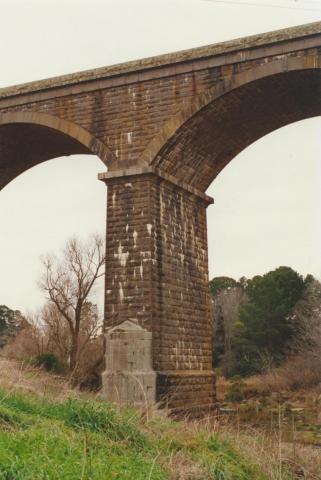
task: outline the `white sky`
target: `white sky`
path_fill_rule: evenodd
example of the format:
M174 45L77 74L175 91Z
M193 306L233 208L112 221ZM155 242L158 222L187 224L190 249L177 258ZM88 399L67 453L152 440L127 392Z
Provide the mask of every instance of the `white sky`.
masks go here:
M213 43L290 26L321 20L321 0L85 0L0 0L1 22L0 36L1 54L0 87L164 53ZM321 117L285 127L263 138L246 149L229 164L212 184L208 192L217 201L208 211L210 275L249 276L265 272L280 265L289 265L303 274L310 273L321 277L321 187ZM25 311L40 306L44 300L36 284L41 271L39 256L49 251L57 251L69 236L75 234L84 238L90 233L104 230L106 193L104 185L96 180L97 173L105 168L96 157L76 156L46 162L22 174L0 192L0 303ZM99 304L103 296L97 292Z

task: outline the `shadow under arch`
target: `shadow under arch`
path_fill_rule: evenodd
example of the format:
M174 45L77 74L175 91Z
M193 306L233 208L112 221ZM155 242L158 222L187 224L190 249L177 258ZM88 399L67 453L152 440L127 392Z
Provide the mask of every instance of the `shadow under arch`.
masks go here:
M239 153L250 144L269 133L291 123L321 114L321 56L307 55L300 57L288 57L271 61L246 71L232 75L197 97L193 103L168 121L161 132L152 140L143 153L142 160L183 182L187 183L201 191L205 191L220 171Z
M34 112L13 112L0 115L0 189L26 170L42 162L58 157L76 154L86 154L98 156L107 167L116 158L108 147L86 130L71 122L52 115Z

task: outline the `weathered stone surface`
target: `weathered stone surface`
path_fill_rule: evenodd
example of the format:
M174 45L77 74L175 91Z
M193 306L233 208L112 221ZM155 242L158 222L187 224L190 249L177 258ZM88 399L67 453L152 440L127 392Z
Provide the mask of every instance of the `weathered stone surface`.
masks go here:
M115 65L61 76L0 89L0 98L32 92L45 90L55 87L62 87L66 85L78 85L81 83L104 79L108 77L138 72L154 68L178 63L187 62L220 55L225 55L232 52L242 52L241 58L243 61L247 50L258 47L276 44L281 44L289 41L298 40L319 35L321 31L320 21L308 24L236 39L229 41L181 51L133 61Z
M231 158L251 142L272 130L288 123L317 114L319 106L321 21L310 25L280 31L170 55L101 70L33 83L19 87L0 90L0 123L4 128L0 128L0 188L28 168L55 156L90 152L98 155L111 171L156 164L163 173L168 173L203 190ZM314 107L308 103L302 110L301 92L317 102ZM288 99L282 112L282 94ZM18 142L11 142L10 138L17 138ZM292 90L286 95L289 84ZM226 121L228 128L222 129ZM202 163L202 168L195 170Z
M107 354L107 372L104 376L105 395L114 398L115 384L122 401L142 402L142 391L148 390L148 400L160 400L176 410L210 408L215 400L215 380L211 365L211 333L207 259L206 210L211 201L204 191L227 163L248 145L271 131L293 122L321 114L321 22L210 46L0 90L0 188L29 168L51 158L78 153L97 155L109 169L100 176L108 185L106 297L105 319L108 344L114 342ZM146 353L142 332L151 340L152 350L149 369L144 354L135 356L122 337L138 334L138 351ZM129 327L130 321L144 329L137 332L117 330L117 339L109 328L121 325ZM134 376L124 375L139 358L142 362ZM145 387L139 391L136 387L139 383ZM117 357L121 363L116 369Z
M152 332L145 329L140 326L134 321L125 320L124 322L114 327L109 328L106 333L106 369L103 375L103 396L111 401L119 404L141 406L148 406L156 402L156 374L152 367Z
M134 318L139 325L153 333L153 368L157 373L157 400L162 400L172 407L179 407L183 402L187 407L196 403L192 388L202 385L204 391L196 398L199 405L212 404L214 400L214 379L211 363L211 331L206 228L206 208L210 201L209 197L199 196L153 173L145 173L134 175L105 178L108 188L107 214L108 222L107 234L106 307L106 325L122 325L126 320ZM188 394L182 383L182 377L189 387ZM174 393L172 402L167 399L169 391ZM185 372L171 377L169 372Z

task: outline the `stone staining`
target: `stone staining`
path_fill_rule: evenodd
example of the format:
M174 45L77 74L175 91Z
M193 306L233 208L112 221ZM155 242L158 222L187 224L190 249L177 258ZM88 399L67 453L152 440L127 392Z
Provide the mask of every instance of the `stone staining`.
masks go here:
M108 187L108 201L117 195L117 207L116 212L111 201L107 216L109 220L107 231L107 260L106 283L109 293L106 302L107 325L116 326L129 319L134 319L137 324L152 333L152 363L156 376L156 399L163 399L170 408L183 409L186 402L192 402L195 397L195 388L198 393L198 409L214 403L215 380L211 365L211 330L207 266L206 209L210 201L208 197L195 195L155 174L144 174L105 179ZM119 303L119 290L113 288L116 276L121 281L123 290ZM128 181L133 186L129 189L123 188ZM125 255L124 245L131 256ZM142 209L146 215L141 215Z

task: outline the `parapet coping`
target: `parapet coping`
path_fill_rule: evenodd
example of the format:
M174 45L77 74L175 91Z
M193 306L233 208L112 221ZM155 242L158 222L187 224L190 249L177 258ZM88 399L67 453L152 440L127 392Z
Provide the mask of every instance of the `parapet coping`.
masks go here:
M40 91L97 80L102 80L110 77L124 75L129 73L138 72L163 66L172 65L210 57L224 55L228 53L240 51L301 38L315 36L321 34L321 21L311 23L297 26L260 34L253 35L214 44L146 58L105 67L101 67L71 74L64 75L3 88L0 89L0 99L27 93L33 93Z
M121 170L109 171L98 174L98 179L105 182L108 184L108 180L113 179L141 175L154 175L170 183L175 185L184 190L199 198L208 205L212 204L214 203L214 199L206 194L190 185L185 182L179 181L173 176L164 172L162 172L158 169L149 165L148 167L135 167Z

